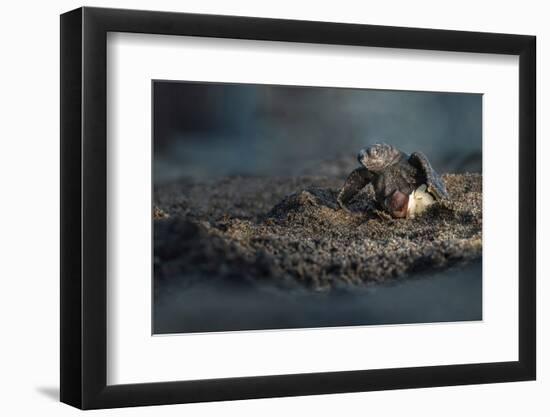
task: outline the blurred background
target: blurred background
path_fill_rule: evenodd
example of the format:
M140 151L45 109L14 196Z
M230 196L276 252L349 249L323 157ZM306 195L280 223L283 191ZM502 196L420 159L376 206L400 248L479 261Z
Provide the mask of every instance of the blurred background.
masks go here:
M435 169L441 172L482 172L482 94L357 89L167 81L154 81L154 182L159 184L181 177L203 178L230 175L312 175L345 176L356 163L355 156L359 149L371 143L383 141L394 145L406 152L420 150L427 154Z

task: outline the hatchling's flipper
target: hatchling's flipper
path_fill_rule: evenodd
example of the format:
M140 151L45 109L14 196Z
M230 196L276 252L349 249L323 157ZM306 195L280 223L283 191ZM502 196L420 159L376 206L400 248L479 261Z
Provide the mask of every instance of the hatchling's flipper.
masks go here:
M419 170L419 173L421 178L421 182L426 184L428 192L434 196L436 200L440 201L448 198L448 194L444 182L437 172L432 168L426 156L421 152L415 152L410 155L408 162Z
M340 207L347 210L346 206L348 202L352 200L355 195L371 181L372 177L372 173L368 171L368 169L364 167L361 167L354 170L347 178L343 186L338 195L337 200Z

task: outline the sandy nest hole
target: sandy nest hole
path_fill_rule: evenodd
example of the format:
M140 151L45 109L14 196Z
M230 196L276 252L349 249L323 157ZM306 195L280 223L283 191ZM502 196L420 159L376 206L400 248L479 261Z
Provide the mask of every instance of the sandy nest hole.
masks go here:
M155 189L154 232L155 277L159 279L226 279L249 284L268 280L278 285L304 286L316 289L326 289L341 285L360 285L413 275L421 271L446 268L480 258L482 253L482 178L479 174L443 175L450 197L449 202L434 205L420 218L387 220L377 215L372 204L373 194L369 186L351 203L351 213L338 209L335 199L342 179L317 177L285 178L257 178L235 177L200 183L189 181L179 181Z

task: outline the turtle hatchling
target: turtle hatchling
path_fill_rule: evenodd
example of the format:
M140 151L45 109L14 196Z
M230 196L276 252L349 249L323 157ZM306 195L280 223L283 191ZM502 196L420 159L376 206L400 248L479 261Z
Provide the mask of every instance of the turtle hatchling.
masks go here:
M426 156L421 152L413 152L410 156L391 145L381 143L372 145L361 150L358 154L358 161L361 166L350 173L337 197L340 206L347 210L347 204L366 186L370 183L374 188L376 203L379 209L395 218L413 218L423 212L433 203L447 199L448 195L444 183L439 175L431 166Z

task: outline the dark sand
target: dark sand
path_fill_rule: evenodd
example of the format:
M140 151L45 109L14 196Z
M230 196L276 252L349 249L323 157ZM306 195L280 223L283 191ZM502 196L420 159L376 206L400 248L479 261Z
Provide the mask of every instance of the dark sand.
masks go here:
M250 286L232 285L226 282L210 280L192 285L182 280L164 281L157 286L153 319L155 334L248 330L333 327L365 325L374 325L452 322L482 320L482 302L481 261L475 261L463 266L437 271L428 271L404 279L392 280L382 284L356 286L325 291L312 291L306 288L282 289L267 284Z
M388 220L378 216L372 205L372 192L368 186L351 204L351 214L337 208L336 195L342 183L342 178L307 176L288 178L270 178L230 177L201 183L185 180L156 187L154 195L154 269L156 288L163 282L177 283L178 288L189 287L199 282L221 282L225 284L252 286L265 282L280 288L297 288L327 291L332 288L362 287L421 274L440 272L457 265L461 266L480 259L482 254L482 179L480 174L444 175L450 198L449 203L433 205L423 217L407 220Z

